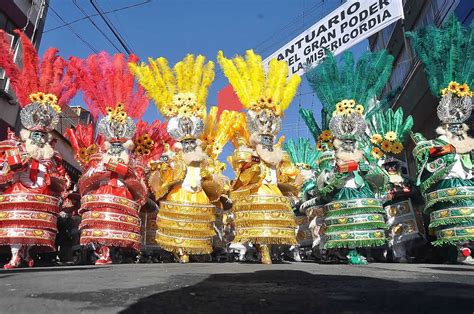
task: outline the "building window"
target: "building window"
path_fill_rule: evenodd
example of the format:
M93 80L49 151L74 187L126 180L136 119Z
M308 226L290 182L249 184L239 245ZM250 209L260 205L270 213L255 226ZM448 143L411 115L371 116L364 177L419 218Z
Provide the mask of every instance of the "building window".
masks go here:
M0 10L0 29L6 30L4 31L13 37L10 38L12 42L11 46L14 47L17 43L18 36L12 31L17 28L19 27L2 12ZM0 89L8 92L8 79L5 77L3 69L0 69ZM16 63L18 63L18 59L20 58L17 58Z
M403 84L406 78L409 73L411 67L412 61L409 56L407 49L403 48L396 61L393 70L390 80L390 85L391 89L395 89Z
M18 26L13 23L13 21L8 18L4 13L0 11L0 29L4 29L7 32L12 34L14 29L18 28Z

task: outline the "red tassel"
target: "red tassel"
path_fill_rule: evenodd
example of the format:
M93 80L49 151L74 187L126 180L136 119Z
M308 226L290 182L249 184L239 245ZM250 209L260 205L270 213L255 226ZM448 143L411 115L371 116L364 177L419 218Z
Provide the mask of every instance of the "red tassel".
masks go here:
M38 177L39 169L39 162L35 159L33 159L31 163L30 170L30 178L33 182L37 182L36 181Z
M80 148L79 144L77 140L76 133L72 130L74 129L67 129L65 134L64 136L69 140L74 151L76 153L78 152Z

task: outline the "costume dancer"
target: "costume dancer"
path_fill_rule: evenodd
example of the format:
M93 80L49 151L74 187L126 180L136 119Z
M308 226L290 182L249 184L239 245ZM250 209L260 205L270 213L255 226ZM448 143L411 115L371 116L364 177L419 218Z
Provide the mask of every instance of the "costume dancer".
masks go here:
M355 67L352 53L344 53L342 65L338 67L337 63L333 55L329 53L325 59L318 66L307 73L308 82L316 92L324 107L325 112L330 116L329 128L334 136L334 142L336 162L335 167L323 168L317 179L319 192L325 204L325 222L327 226L325 233L326 239L325 248L347 248L352 250L349 254L349 262L355 264L365 264L367 260L357 252L356 248L368 248L382 246L386 243L385 230L386 226L385 222L384 211L381 200L376 197L376 193L384 187L384 175L382 170L371 157L367 150L368 145L364 141L367 126L364 116L369 103L382 89L390 76L393 59L385 50L378 53L365 53L360 59Z
M216 206L222 207L221 198L229 190L229 181L222 173L225 165L217 160L231 134L232 122L237 113L225 111L218 117L217 107L212 107L208 116L206 110L206 101L208 89L214 78L214 62L205 63L204 56L189 55L171 69L165 58L149 59L150 65L130 63L130 68L139 82L153 99L160 112L168 119L168 133L177 143L152 164L152 170L148 180L149 186L159 204L157 219L156 241L164 249L173 253L181 263L188 263L190 255L210 254L213 250L212 239L215 233Z
M313 213L309 214L306 210L301 211L301 205L313 191L314 185L316 162L318 151L312 146L307 138L299 138L297 142L290 140L287 141L284 146L285 150L289 155L293 164L299 169L303 182L301 182L302 186L299 194L294 203L294 211L296 219L297 228L296 232L298 244L291 248L293 255L293 259L296 261L302 261L301 253L304 248L313 248L313 238L311 230L309 226L313 217Z
M387 217L389 245L392 251L394 260L400 262L407 262L409 250L415 241L424 238L423 220L414 207L419 200L419 192L415 185L410 178L402 173L401 164L401 160L394 158L401 154L404 148L405 141L410 133L413 125L413 119L409 115L405 120L402 108L398 108L395 112L391 109L383 111L376 112L368 123L371 136L371 142L373 146L371 153L374 158L379 160L379 164L383 165L389 176L389 182L387 186L386 203L385 201L384 206Z
M325 118L324 110L322 110L322 117L321 126L318 125L311 110L307 109L301 108L299 112L313 137L316 143L315 171L313 179L306 180L303 191L306 193L302 193L303 201L300 207L300 211L305 212L309 219L310 223L309 227L313 238L313 252L316 258L324 262L329 261L330 256L334 256L337 260L346 260L345 256L340 255L337 249L328 250L324 248L326 238L324 234L326 227L325 221L324 202L317 187L316 179L323 169L334 169L336 160L334 153L334 137L328 126L329 120Z
M295 219L291 205L287 196L297 196L298 192L294 183L299 173L297 168L284 158L281 141L275 142L275 136L280 132L283 112L289 105L295 94L300 82L300 77L293 75L287 80L288 66L284 61L271 60L266 76L260 56L249 50L246 54L246 59L238 56L233 59L226 59L221 51L218 55L218 61L248 114L239 116L241 131L236 134L238 146L230 160L236 174L230 195L233 202L233 210L236 236L233 242L242 244L250 242L260 250L262 264L271 264L270 246L275 244L284 245L296 245L295 230Z
M419 133L413 136L416 146L413 152L418 168L418 183L426 201L425 208L425 213L430 215L430 229L436 232L437 239L432 243L436 245L456 245L459 250L459 262L474 264L467 245L474 240L474 187L472 159L474 141L468 134L469 127L463 122L469 119L472 111L472 90L474 83L474 74L472 70L474 60L472 56L474 29L472 24L467 28L463 27L455 17L451 17L445 25L439 29L432 27L425 28L416 33L407 33L413 42L415 50L424 65L430 88L433 94L441 98L436 110L438 117L442 123L436 130L438 138L428 141Z
M164 152L169 150L169 147L174 145L174 141L167 132L167 123L163 123L158 120L149 123L141 120L137 123L135 134L133 138L134 146L134 154L146 168L146 172L149 174L151 165L155 160L159 160ZM159 248L155 238L157 229L156 222L156 217L158 213L158 205L149 197L141 209L139 216L141 220L142 252L146 251L151 254L154 250Z
M81 208L78 213L82 216L81 229L81 245L93 245L98 256L95 265L111 264L110 248L114 247L138 252L141 244L139 210L144 203L148 192L144 179L145 171L141 149L152 151L153 140L147 137L142 144L135 147L133 140L136 130L136 125L132 118L141 118L150 102L142 88L135 90L133 76L128 69L128 61L138 60L133 54L126 59L121 53L111 56L103 52L89 56L86 60L71 58L71 68L78 73L78 83L84 94L84 100L95 120L101 117L97 124L98 134L96 139L92 125L78 127L73 131L68 131L68 135L75 151L77 160L81 163L84 171L78 183L81 196Z
M48 48L40 62L34 47L23 32L15 31L21 40L23 65L20 69L14 62L13 52L9 50L10 45L7 43L4 32L0 30L0 67L4 69L21 106L20 119L23 127L19 138L8 129L8 140L0 142L0 245L9 245L13 257L3 268L16 268L25 264L32 267L34 262L30 254L33 248L37 251L55 251L55 240L57 232L57 217L60 211L61 202L71 181L63 168L61 155L54 150L54 142L52 134L60 118L61 108L65 106L76 93L71 72L66 71L67 62L57 55L58 49Z

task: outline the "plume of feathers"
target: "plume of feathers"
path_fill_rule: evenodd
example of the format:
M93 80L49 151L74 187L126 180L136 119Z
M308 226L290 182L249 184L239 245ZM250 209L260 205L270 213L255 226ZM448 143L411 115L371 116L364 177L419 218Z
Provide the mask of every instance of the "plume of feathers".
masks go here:
M128 116L134 119L137 119L143 116L149 104L149 100L141 86L135 88L134 77L128 67L128 62L135 62L139 59L134 55L130 55L127 60L123 54L116 54L112 56L105 52L101 52L98 54L90 55L86 60L73 57L70 58L69 66L72 72L76 73L78 80L78 84L84 94L84 100L91 113L95 119L106 114L106 108L110 107L114 108L117 104L122 103Z
M14 56L6 37L6 33L0 29L0 67L4 69L6 74L10 80L13 89L17 97L21 107L27 106L30 102L29 95L34 93L41 92L48 94L54 94L58 99L57 104L62 107L66 105L73 98L77 91L75 77L72 72L68 70L66 61L58 55L58 50L55 48L50 48L46 50L40 63L37 51L27 36L19 30L14 31L19 37L22 47L22 68L18 67L14 62Z
M249 146L250 144L250 133L248 129L247 120L246 114L242 112L237 114L235 118L234 123L232 123L232 137L230 138L231 142L235 149L242 145Z
M316 166L316 161L318 156L318 152L310 143L309 139L305 138L299 138L297 142L291 139L286 142L284 146L285 151L287 151L290 157L291 161L295 164L301 163L309 166L314 169Z
M411 115L405 118L403 110L400 106L395 112L390 108L385 111L379 111L375 113L372 119L368 120L368 124L369 128L371 134L379 134L383 136L388 132L392 131L396 133L397 139L400 143L404 144L408 136L411 132L413 125L413 119Z
M467 83L471 89L474 87L474 22L467 27L462 26L455 16L451 15L443 27L437 28L433 26L429 26L416 32L407 32L406 36L412 40L415 51L424 65L424 68L427 75L430 88L432 92L435 96L439 96L441 89L446 88L451 81L455 81L461 84Z
M129 65L130 70L136 77L139 83L147 92L149 97L153 99L157 107L163 115L169 117L171 112L175 109L173 103L173 95L180 93L191 93L195 95L197 104L201 109L205 109L208 90L215 77L214 68L214 63L211 61L205 63L205 57L200 55L195 58L193 54L189 54L183 60L179 62L171 69L166 59L161 57L156 59L148 58L149 66L144 63L130 62Z
M300 108L299 111L300 114L311 133L316 143L318 141L318 137L321 133L322 131L316 121L312 111L308 109Z
M311 87L315 91L323 106L323 109L326 115L324 119L329 122L337 103L345 99L354 99L357 103L366 107L371 99L375 98L382 90L389 78L392 70L393 57L384 50L375 53L367 52L355 64L353 56L351 52L345 52L342 57L342 61L339 66L332 52L326 51L326 58L319 65L305 73Z
M77 154L81 148L87 148L94 144L101 147L105 140L104 136L98 134L96 138L93 124L83 125L79 124L73 129L71 128L66 130L65 136L70 142L74 152Z
M287 109L294 97L302 79L297 75L293 75L287 80L289 70L288 66L285 62L274 59L270 61L268 72L265 76L265 72L261 57L253 52L253 50L247 50L245 59L239 55L232 59L227 59L224 55L222 51L219 51L217 59L225 75L234 89L242 104L246 109L250 109L251 106L256 105L261 98L270 99L272 103L279 107L278 112L282 112Z
M206 147L205 152L213 159L217 159L222 152L224 147L233 135L235 130L233 125L235 120L239 115L239 112L233 111L224 110L217 119L218 107L216 106L210 108L211 109L207 117L205 130L202 136L202 140L206 143Z
M145 155L142 155L142 159L145 164L151 160L158 160L162 154L165 148L165 144L168 144L172 148L175 142L170 136L167 131L167 122L164 123L157 119L151 123L141 120L136 123L136 131L134 137L132 138L133 142L136 143L139 138L146 134L148 135L153 142L152 148L151 148L149 153ZM135 148L137 145L135 144Z
M401 90L401 86L398 86L398 87L392 90L388 93L380 100L373 98L366 107L365 114L366 121L372 119L373 115L378 112L387 110L390 106L392 106L396 97Z

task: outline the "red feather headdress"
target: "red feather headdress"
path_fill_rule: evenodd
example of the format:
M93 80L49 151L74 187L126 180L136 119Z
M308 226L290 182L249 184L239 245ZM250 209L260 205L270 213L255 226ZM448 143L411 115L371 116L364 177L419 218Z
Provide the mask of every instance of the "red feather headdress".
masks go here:
M134 55L130 55L127 60L123 54L115 54L113 57L106 52L102 52L98 54L91 55L85 60L74 57L70 58L70 65L77 74L80 89L84 92L84 100L95 120L100 116L104 116L108 114L108 108L114 108L119 104L123 104L123 109L130 118L137 119L142 117L149 104L149 100L143 88L139 87L135 90L134 77L129 71L128 62L137 62L138 58Z
M134 150L135 154L142 157L145 165L151 160L157 160L162 154L167 143L171 148L174 144L174 141L167 132L167 123L163 123L157 120L150 124L140 119L136 126L136 132L133 141L135 145L135 149Z
M66 130L65 136L70 142L77 159L83 166L87 165L93 155L97 153L105 140L102 135L98 134L96 138L95 135L94 128L92 124L84 125L79 124L76 128Z
M92 115L96 120L102 116L98 124L98 129L99 133L105 136L108 141L119 141L123 142L132 138L135 132L135 124L133 120L142 117L149 104L149 100L145 93L144 89L140 87L135 88L134 77L129 71L128 62L136 62L138 58L134 55L130 55L127 60L123 54L116 54L112 56L105 52L101 52L90 56L85 60L74 57L70 58L69 66L74 73L76 73L79 87L84 92L84 100Z
M35 48L27 36L19 30L13 31L20 36L22 47L22 59L23 67L19 68L14 62L14 56L7 39L5 32L0 29L0 66L4 69L6 74L9 78L13 89L19 101L20 106L23 108L33 102L37 101L41 102L53 103L52 98L50 102L46 99L31 99L33 94L39 94L39 97L49 96L48 94L54 95L57 100L53 102L62 108L73 98L77 91L73 75L70 71L67 71L67 62L61 57L57 55L58 51L56 48L50 48L46 50L40 62Z

